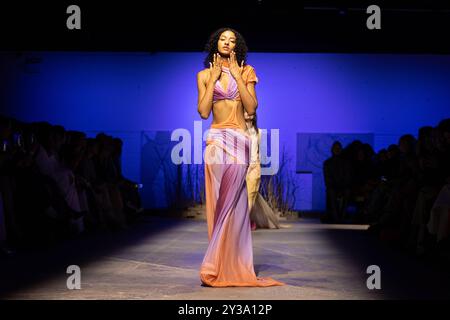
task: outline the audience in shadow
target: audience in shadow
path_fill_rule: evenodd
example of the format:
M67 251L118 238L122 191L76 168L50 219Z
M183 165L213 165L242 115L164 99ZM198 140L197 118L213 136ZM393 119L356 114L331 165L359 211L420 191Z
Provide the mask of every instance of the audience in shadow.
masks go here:
M0 255L9 255L20 249L50 244L85 233L101 230L122 230L139 217L143 211L138 190L138 184L124 177L121 166L122 140L99 132L95 138L88 138L84 132L66 130L64 127L46 122L23 123L11 118L0 116L0 137L1 141L0 160Z
M332 156L322 163L326 190L326 212L322 222L339 223L358 223L369 224L369 231L384 241L395 244L417 255L434 253L445 254L449 253L450 181L450 119L443 119L436 127L426 126L419 129L417 139L411 134L402 135L397 143L375 153L370 145L355 140L343 149L341 142L335 141L331 149Z

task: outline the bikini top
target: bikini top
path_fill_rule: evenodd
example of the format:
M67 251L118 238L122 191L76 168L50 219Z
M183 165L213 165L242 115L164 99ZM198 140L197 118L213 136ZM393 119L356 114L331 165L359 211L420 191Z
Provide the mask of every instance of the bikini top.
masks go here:
M238 89L237 84L228 67L222 66L222 72L227 73L229 79L226 90L222 86L219 80L217 80L214 87L213 96L213 103L219 100L227 99L232 100L241 100ZM250 65L246 65L242 73L242 77L245 83L253 82L258 83L258 79L255 72L254 68Z
M217 80L214 87L213 96L213 103L214 103L219 100L229 99L230 100L240 100L239 90L238 89L237 84L234 78L231 74L229 68L225 67L222 67L222 72L227 73L229 81L228 82L227 89L225 90L223 89L221 84L219 80Z
M234 100L241 100L235 79L231 74L228 67L222 66L222 71L228 74L228 80L227 90L224 90L221 85L219 79L215 84L213 95L213 103L219 100L227 99ZM211 128L241 128L238 118L237 113L237 104L233 104L233 109L226 120L220 123L211 124ZM258 79L254 70L251 66L247 65L249 66L243 70L242 77L246 84L249 82L253 81L257 83Z

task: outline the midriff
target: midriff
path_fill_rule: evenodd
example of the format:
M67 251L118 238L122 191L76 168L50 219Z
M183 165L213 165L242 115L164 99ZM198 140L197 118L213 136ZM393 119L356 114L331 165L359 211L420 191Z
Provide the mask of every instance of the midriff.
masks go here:
M219 100L214 103L212 108L213 116L213 120L211 124L212 127L221 128L240 128L244 130L247 130L245 122L244 115L243 105L241 100L231 100L225 99L223 100Z

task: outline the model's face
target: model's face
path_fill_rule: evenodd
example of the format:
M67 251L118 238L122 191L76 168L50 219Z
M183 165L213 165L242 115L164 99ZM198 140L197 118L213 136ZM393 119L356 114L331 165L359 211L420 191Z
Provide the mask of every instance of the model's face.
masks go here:
M236 44L236 37L234 33L234 32L227 30L222 33L219 38L218 43L218 52L223 56L229 56L231 52L235 48Z

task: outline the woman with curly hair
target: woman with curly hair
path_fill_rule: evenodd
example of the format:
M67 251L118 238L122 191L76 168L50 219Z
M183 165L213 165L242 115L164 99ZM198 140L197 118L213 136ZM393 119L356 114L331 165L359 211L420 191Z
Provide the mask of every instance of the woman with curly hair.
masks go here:
M198 94L198 111L202 119L208 119L211 112L213 113L213 120L206 139L205 160L205 177L206 211L209 244L200 269L200 278L203 285L215 287L242 286L254 286L263 287L285 284L270 278L257 277L254 270L248 198L245 180L248 167L251 144L244 117L244 110L250 115L255 114L258 103L254 86L258 81L254 68L246 63L247 46L244 39L237 31L230 28L221 28L211 35L205 48L208 54L204 62L205 68L197 74Z

